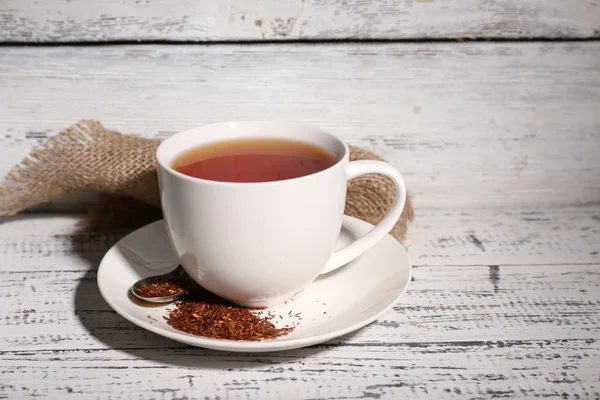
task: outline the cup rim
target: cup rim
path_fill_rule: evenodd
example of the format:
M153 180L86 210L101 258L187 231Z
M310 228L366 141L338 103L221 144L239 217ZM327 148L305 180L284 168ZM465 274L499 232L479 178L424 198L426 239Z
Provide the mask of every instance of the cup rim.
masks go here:
M231 121L218 122L201 125L175 133L161 142L155 151L155 156L158 167L162 169L175 177L193 182L214 185L242 187L270 186L296 182L309 179L315 179L319 176L339 166L349 160L349 146L344 141L333 135L319 128L295 122L279 120L235 120ZM275 124L286 125L309 130L316 131L329 137L342 145L344 152L340 158L332 165L325 169L318 172L294 178L273 181L257 182L231 182L210 180L191 176L182 173L175 170L169 163L164 160L163 152L168 143L178 137L202 128L206 129L212 127L235 124ZM302 140L296 138L283 136L281 137L297 140ZM228 138L218 139L221 140L227 140Z

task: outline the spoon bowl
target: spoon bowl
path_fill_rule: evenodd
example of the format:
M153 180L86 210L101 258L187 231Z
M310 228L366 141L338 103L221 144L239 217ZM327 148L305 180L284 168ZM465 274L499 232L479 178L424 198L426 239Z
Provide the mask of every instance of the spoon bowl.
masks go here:
M169 303L178 299L187 293L186 289L171 295L159 297L149 297L138 294L139 289L160 281L177 280L187 275L185 271L181 265L180 265L172 271L165 274L153 276L139 280L133 284L131 288L132 294L141 300L153 303Z

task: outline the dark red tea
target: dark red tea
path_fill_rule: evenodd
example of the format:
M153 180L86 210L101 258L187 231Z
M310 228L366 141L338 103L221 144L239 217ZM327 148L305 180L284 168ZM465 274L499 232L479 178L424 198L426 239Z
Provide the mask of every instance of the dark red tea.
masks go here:
M176 158L173 164L175 170L186 175L209 180L227 182L262 182L275 181L295 178L315 173L328 168L336 163L336 156L327 150L312 144L294 140L274 138L244 138L221 141L197 147L186 151Z

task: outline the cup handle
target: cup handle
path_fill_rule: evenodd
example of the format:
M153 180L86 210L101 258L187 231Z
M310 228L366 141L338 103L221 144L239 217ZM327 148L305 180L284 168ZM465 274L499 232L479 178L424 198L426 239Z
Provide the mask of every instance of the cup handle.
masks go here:
M400 172L389 164L381 161L364 160L351 162L347 166L348 180L355 178L361 175L372 173L382 174L392 179L396 186L396 192L394 201L391 208L381 221L370 231L362 237L345 247L334 252L328 261L322 273L322 274L330 272L346 264L364 253L382 239L394 226L400 217L406 202L406 188Z

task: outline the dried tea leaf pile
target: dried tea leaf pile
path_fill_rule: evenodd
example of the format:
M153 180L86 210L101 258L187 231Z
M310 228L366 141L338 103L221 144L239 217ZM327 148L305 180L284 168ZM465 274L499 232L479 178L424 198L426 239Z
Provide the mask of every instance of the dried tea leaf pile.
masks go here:
M197 299L188 299L176 303L176 308L170 311L169 315L165 318L168 324L174 328L192 334L212 338L234 340L241 340L258 341L275 338L287 334L293 330L294 326L286 326L278 329L271 321L274 316L268 313L257 312L250 309L236 306L209 302Z
M241 307L234 305L219 297L203 289L192 281L188 276L177 280L156 282L138 290L138 293L150 297L156 297L172 295L176 292L184 291L188 294L181 300L174 303L174 308L170 309L168 315L164 317L168 324L176 329L191 334L211 338L233 340L239 340L258 341L276 338L290 333L297 325L277 327L272 321L275 316L270 312L264 310ZM296 318L301 319L300 314L296 314Z

